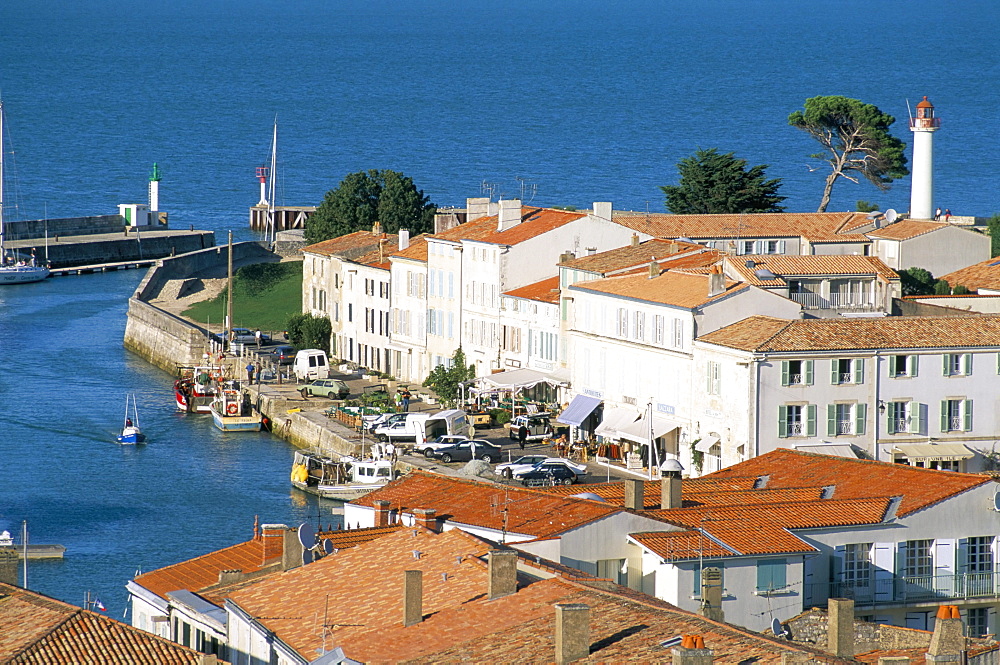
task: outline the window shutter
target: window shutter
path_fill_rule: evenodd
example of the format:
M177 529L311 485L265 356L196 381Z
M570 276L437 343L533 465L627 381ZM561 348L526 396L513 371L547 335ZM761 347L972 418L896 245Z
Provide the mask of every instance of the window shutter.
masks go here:
M919 356L915 355L911 355L907 357L909 365L908 370L908 375L912 377L918 376Z
M954 591L955 577L956 540L952 539L936 539L932 548L935 582L935 590L939 589L949 598Z
M948 401L943 399L940 403L940 428L941 432L945 432L949 431L948 426Z
M894 403L891 402L887 404L886 413L886 430L888 434L892 434L896 433L895 426L895 421L896 413L894 407Z
M863 358L857 358L853 360L854 372L854 384L864 384L864 368L865 362Z
M894 543L874 543L872 550L871 560L874 568L874 581L875 587L874 596L877 601L887 601L893 599L894 571L902 572L902 562L898 567L894 566ZM905 553L905 543L899 543L897 547Z
M811 404L806 406L807 420L807 426L806 433L808 437L816 437L816 405Z
M967 572L968 562L968 539L958 539L956 553L955 568L956 572L961 573Z
M972 366L973 356L970 352L969 354L964 354L964 374L968 376L972 374Z
M836 410L836 404L827 404L827 435L832 437L837 435Z
M860 435L864 434L865 432L867 409L867 404L863 403L858 403L855 407L855 415L856 419L855 428L855 434Z
M782 240L778 241L778 253L781 254L785 254L786 250L786 241Z
M950 358L951 358L950 354L942 354L943 363L942 372L944 376L948 376L950 373Z
M788 431L787 422L788 424L787 413L788 407L785 405L779 405L778 424L778 434L779 438L784 438L788 436Z
M916 401L912 401L908 403L909 423L909 429L910 433L919 434L925 431L926 427L926 423L922 422L923 416L920 403Z
M789 361L781 361L781 386L789 386Z
M831 567L830 571L831 575L831 582L836 583L834 584L841 582L844 564L846 547L843 545L837 545L834 550L834 555L830 560Z
M973 421L972 420L973 416L972 409L973 407L972 400L965 400L964 405L964 431L970 431L973 429L972 425Z
M707 382L706 393L709 395L713 394L713 364L710 360L706 364L706 372Z
M804 367L804 381L805 385L812 385L814 380L813 375L813 360L803 361Z
M835 385L839 384L839 359L831 359L831 384Z
M898 356L893 355L888 357L888 368L889 376L892 377L896 376L898 372L897 363Z

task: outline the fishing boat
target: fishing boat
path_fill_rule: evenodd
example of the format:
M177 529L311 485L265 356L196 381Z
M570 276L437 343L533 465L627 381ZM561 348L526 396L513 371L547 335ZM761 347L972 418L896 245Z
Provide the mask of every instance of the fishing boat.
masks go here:
M394 479L394 463L387 459L357 459L347 455L335 461L312 452L299 450L294 455L291 476L293 486L321 497L341 501L352 501L378 489Z
M29 259L19 258L14 255L8 256L8 252L4 247L4 147L4 123L5 119L2 100L0 100L0 285L28 283L41 281L47 278L50 272L47 266L38 265L33 250Z
M132 417L129 416L129 410L130 400L127 394L126 401L124 424L122 434L116 437L117 442L121 444L137 444L145 442L145 436L141 431L138 424L138 417L135 396L131 394Z
M249 404L245 403L241 393L231 382L219 389L210 405L210 411L215 425L222 431L260 431L262 422L262 417L260 413L255 413Z
M180 377L174 383L175 401L177 410L192 413L210 413L211 404L217 393L217 389L222 381L222 371L220 367L209 365L203 365L190 368L182 368Z

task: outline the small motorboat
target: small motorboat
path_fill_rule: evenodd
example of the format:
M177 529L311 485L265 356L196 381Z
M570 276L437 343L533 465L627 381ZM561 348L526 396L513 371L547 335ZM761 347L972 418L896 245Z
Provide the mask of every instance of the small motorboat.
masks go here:
M212 403L210 409L214 424L222 431L259 431L262 427L262 417L260 413L254 411L245 401L240 391L232 381L218 390Z
M145 442L145 436L141 431L138 425L138 417L135 396L131 395L132 418L129 415L130 396L126 395L125 419L122 434L116 437L117 442L121 444L137 444Z

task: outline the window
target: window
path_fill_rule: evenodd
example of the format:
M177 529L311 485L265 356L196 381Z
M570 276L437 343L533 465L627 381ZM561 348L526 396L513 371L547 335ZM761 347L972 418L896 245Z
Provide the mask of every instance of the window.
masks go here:
M969 538L965 541L966 549L966 571L969 573L992 573L994 570L994 560L992 546L994 538L990 536L982 536Z
M618 308L618 335L621 337L627 337L628 331L628 321L627 310L623 308Z
M608 579L618 584L623 585L627 585L627 574L628 568L627 563L627 559L606 559L596 561L596 573L598 578L604 579Z
M835 359L831 361L831 384L835 385L842 384L862 384L864 380L864 358L848 358L846 359Z
M779 405L778 436L783 438L804 436L811 437L816 436L816 405Z
M641 312L635 312L634 318L633 335L634 339L639 340L644 340L645 317L645 313Z
M813 360L793 360L791 361L782 361L782 386L797 385L813 385Z
M943 376L967 376L972 374L972 354L943 354Z
M707 361L707 393L710 395L721 395L721 364L717 362Z
M673 319L672 329L673 345L676 348L683 348L683 321L680 319Z
M990 632L989 627L989 607L979 607L977 608L971 608L967 609L966 621L967 631L967 636L975 638L982 638Z
M905 551L903 575L906 577L929 577L933 575L933 563L931 551L933 543L933 540L914 540L905 542Z
M866 421L867 404L861 403L839 403L827 405L828 426L827 431L828 436L853 435L864 434Z
M910 401L892 401L887 404L886 414L887 420L887 430L888 434L909 433L922 433L926 431L926 422L918 402Z
M654 315L653 326L654 344L662 345L664 342L664 319L662 315ZM998 354L998 367L1000 367L1000 354Z
M888 357L889 372L889 376L894 378L907 377L916 377L918 374L918 356L914 355L896 355Z
M353 320L353 305L350 303L348 303L347 318L348 322L352 322Z
M843 581L847 586L855 588L860 587L869 587L872 573L871 558L872 543L857 543L844 546L843 573Z
M941 432L960 431L972 431L972 400L958 399L947 399L941 401Z
M761 594L765 594L783 589L787 586L786 581L786 559L777 559L775 560L762 560L757 562L757 593Z

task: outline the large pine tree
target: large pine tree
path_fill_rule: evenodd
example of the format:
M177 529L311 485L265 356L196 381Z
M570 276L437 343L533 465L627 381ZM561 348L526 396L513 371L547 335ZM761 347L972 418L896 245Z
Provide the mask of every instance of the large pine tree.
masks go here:
M746 160L735 158L734 153L719 154L716 148L706 149L700 149L692 156L681 160L677 166L680 176L680 183L676 186L660 186L666 197L665 204L667 209L674 214L727 214L749 212L780 212L785 209L779 205L786 197L778 195L781 179L765 180L766 165L759 165L748 169Z

